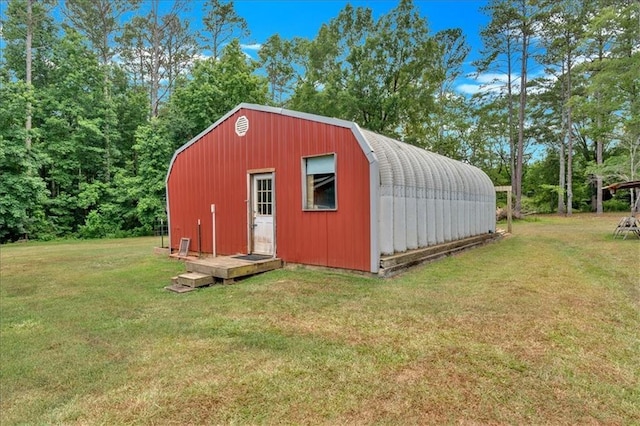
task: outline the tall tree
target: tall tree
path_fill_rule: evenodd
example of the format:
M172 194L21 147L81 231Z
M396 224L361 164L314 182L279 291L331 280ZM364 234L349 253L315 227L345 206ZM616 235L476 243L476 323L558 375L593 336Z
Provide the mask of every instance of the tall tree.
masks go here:
M246 20L237 13L233 1L224 2L220 0L207 0L204 5L204 12L203 21L205 29L205 46L210 49L213 58L218 58L224 45L236 38L248 37L250 33Z
M44 206L46 202L46 187L38 173L43 157L37 144L40 133L42 91L49 83L51 75L51 48L55 43L55 31L50 13L52 5L50 1L14 0L9 3L0 25L6 46L2 53L0 72L0 166L2 173L0 188L0 241L27 236L33 236L45 231Z
M412 128L412 133L417 140L422 140L425 147L432 151L457 159L469 159L469 153L465 143L468 138L466 134L469 129L471 121L469 103L467 98L456 93L453 87L454 82L462 73L462 67L470 49L460 28L439 31L433 38L437 46L437 52L434 56L435 63L434 68L436 78L433 84L437 86L434 102L427 121L423 123L408 123Z
M573 105L571 99L574 94L574 76L576 64L580 53L579 49L586 23L584 9L581 5L575 2L562 2L552 5L546 19L542 20L541 30L542 35L541 42L545 49L544 55L539 56L539 60L545 65L547 72L559 80L561 84L552 86L550 90L560 90L561 107L555 110L562 119L563 138L559 141L559 159L560 169L559 183L562 189L566 186L566 190L561 191L558 201L558 214L564 213L564 194L566 194L566 214L571 215L573 202L573 181L574 123ZM566 175L565 172L565 145L566 147Z
M125 25L123 35L118 40L122 45L122 55L126 67L133 75L137 81L148 87L150 110L153 117L158 115L160 105L168 96L172 90L177 77L189 67L196 53L195 35L189 28L189 22L181 18L181 12L185 11L189 4L186 0L177 0L173 2L170 10L162 14L160 8L161 0L151 0L148 4L149 10L146 16L136 16Z
M78 224L83 223L85 211L79 203L84 184L101 183L108 181L104 165L105 150L103 128L107 116L105 112L109 107L104 95L104 68L100 66L97 56L86 47L85 41L79 33L69 27L64 36L52 49L52 60L55 65L52 71L53 84L44 92L41 131L47 142L40 147L45 158L41 168L41 174L47 183L51 195L47 207L47 213L50 220L62 234L76 231Z
M173 133L172 137L177 147L195 136L241 102L249 102L263 104L268 102L268 84L266 78L254 74L258 64L247 58L242 51L237 38L224 47L219 61L213 58L196 61L189 78L181 78L177 86L166 111L161 117L175 124L169 126Z
M269 83L271 95L271 102L282 107L292 91L292 87L296 74L293 62L294 46L292 42L281 38L276 34L268 38L259 51L260 63L261 67L265 70Z
M25 144L24 114L30 91L23 81L12 81L4 71L0 70L0 168L2 177L0 179L0 243L26 237L42 237L46 230L44 211L47 196L45 184L37 173L37 164L33 158L33 153Z
M605 50L604 55L597 55L597 59L586 65L589 77L585 100L592 99L591 104L595 103L595 125L597 140L617 139L617 147L622 149L629 158L629 175L632 179L636 177L637 158L635 157L640 145L640 75L637 71L640 66L640 3L634 0L630 0L611 2L602 0L600 8L590 22L587 41L588 45L595 46L598 52ZM597 156L601 158L604 143L597 143ZM599 40L593 36L601 36Z
M136 202L136 216L142 225L151 230L158 219L166 219L165 177L168 166L175 149L161 121L154 117L148 124L139 126L136 132L134 149L137 155L138 163L138 171L128 188Z
M432 105L438 77L434 58L438 46L429 34L426 22L419 14L411 0L403 0L392 10L375 21L370 9L346 6L335 19L322 27L309 49L309 70L305 79L300 82L292 99L292 105L297 109L356 121L371 130L423 144L425 140L417 140L409 123L424 121Z
M529 61L531 53L531 44L537 27L539 27L540 9L539 0L516 0L515 4L516 19L515 24L519 34L520 47L519 51L520 59L520 89L518 119L518 137L516 159L516 186L514 190L516 197L514 208L516 215L521 214L522 208L522 184L524 156L527 98L528 71L530 65Z
M512 172L512 184L515 197L514 215L521 216L522 204L522 180L524 160L524 150L526 134L527 92L528 77L531 57L533 48L532 42L536 31L539 27L543 9L546 5L543 0L492 0L484 10L491 16L491 22L482 32L483 41L488 47L479 63L481 70L485 70L491 65L506 58L507 64L508 91L507 96L512 97L511 89L513 66L516 59L519 66L519 85L517 125L517 139L515 143L514 168ZM513 118L513 103L509 102L509 119L511 124ZM513 131L510 124L508 131Z
M45 83L39 78L34 81L33 69L38 67L39 73L46 67L47 50L51 47L52 42L51 29L53 25L50 13L52 5L52 0L37 2L30 0L14 0L8 3L6 18L0 24L8 46L4 54L4 61L15 77L25 81L28 94L25 106L25 145L29 151L32 144L33 110L32 99L34 95L34 85L39 86Z
M482 8L483 12L491 17L491 21L480 33L483 43L482 58L474 63L477 68L478 73L487 73L494 76L488 83L492 85L498 85L503 87L496 93L482 93L478 96L483 99L495 100L498 106L505 103L506 119L502 128L506 128L509 150L509 172L511 179L511 185L514 189L517 183L516 170L516 110L514 92L514 72L517 56L517 30L514 24L515 13L507 1L494 0L487 6ZM489 109L496 111L493 107Z
M65 0L63 12L74 28L86 37L94 51L103 65L108 65L118 51L118 47L115 41L121 30L121 19L124 14L135 10L141 0Z
M612 128L607 129L607 113L601 110L603 106L605 93L598 89L594 92L595 106L593 126L588 126L594 131L588 131L594 139L596 146L596 165L598 168L603 166L604 162L605 139ZM592 72L597 74L600 67L604 62L607 48L607 42L606 31L597 27L587 28L588 33L586 47L586 56L591 56L593 61L592 66L587 66L591 72L587 71L588 75ZM603 200L602 196L603 176L597 170L596 175L596 212L600 215L603 211ZM591 18L599 13L598 2L594 2L595 6L588 15ZM584 102L578 102L584 111L585 106L590 109Z
M634 129L625 125L638 120L638 88L640 84L637 70L640 58L637 47L640 42L639 5L636 1L616 1L600 0L596 2L587 3L591 6L587 11L587 22L582 43L582 53L584 60L577 67L578 74L576 80L580 90L574 94L572 101L576 115L580 121L580 136L577 140L580 144L586 160L596 164L589 169L596 180L595 197L595 210L600 213L603 209L602 198L602 187L604 180L611 178L611 164L618 164L617 160L608 161L607 155L619 155L621 146L635 139L624 131ZM628 170L623 174L629 176Z
M566 211L565 195L566 191L566 137L567 131L565 127L567 123L565 110L565 102L567 102L565 78L565 65L561 62L552 64L560 69L550 66L545 76L532 81L531 114L530 112L532 137L540 144L546 148L546 158L536 162L537 172L534 177L549 176L549 171L542 172L540 168L552 165L557 176L556 180L547 180L537 183L536 189L541 189L543 184L546 193L544 197L549 199L553 195L556 202L555 208L558 214L564 215ZM529 179L530 188L533 180Z
M25 76L25 82L28 90L32 90L32 51L33 29L33 0L26 0L26 28L25 51L26 62L25 67L26 71ZM26 142L25 142L27 150L31 149L32 112L32 106L29 98L26 103L26 122L25 126L26 132Z
M474 115L473 126L470 131L469 139L486 154L485 165L481 168L489 174L495 184L500 185L506 185L512 182L513 172L513 148L511 134L505 130L508 124L508 116L505 112L508 108L509 99L503 96L496 97L494 93L487 91L474 95L473 99ZM480 166L478 162L471 163Z
M124 13L132 11L138 4L140 0L65 0L64 13L75 29L85 36L93 50L99 59L104 70L103 74L104 78L103 90L107 104L111 106L111 63L118 50L113 39L120 34L121 28L120 20ZM105 154L104 168L107 181L111 178L114 153L113 140L119 137L113 129L117 126L114 108L108 108L104 111L106 115L103 125L102 132L104 136Z

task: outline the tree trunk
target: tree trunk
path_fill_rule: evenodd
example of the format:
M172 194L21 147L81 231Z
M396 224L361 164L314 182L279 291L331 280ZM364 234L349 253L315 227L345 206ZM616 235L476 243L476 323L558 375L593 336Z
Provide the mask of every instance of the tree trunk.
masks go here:
M603 139L601 130L603 125L603 114L601 106L602 102L602 95L599 89L595 94L596 100L596 126L598 130L597 136L595 137L596 149L596 164L600 167L603 163ZM596 177L597 194L596 197L596 214L602 214L603 212L602 188L603 182L602 176L598 175ZM598 37L599 44L598 45L598 70L600 73L605 56L604 42L602 41L602 37Z
M566 185L567 199L567 215L570 216L572 215L573 196L572 187L572 173L573 151L573 145L572 128L569 127L567 131L567 181ZM571 106L568 109L568 126L571 125L572 127L571 110Z
M630 180L632 181L636 180L635 172L636 168L636 156L640 147L640 136L635 146L632 141L629 151L630 153ZM630 193L631 195L631 210L632 216L639 212L637 208L638 197L640 197L640 190L636 189L631 189Z
M158 22L158 2L157 0L152 3L153 24L151 48L151 70L150 74L151 86L150 90L151 116L156 118L158 114L159 73L160 73L159 55L160 45L160 38Z
M512 189L516 189L516 170L515 163L516 153L513 127L514 117L513 97L512 88L512 80L511 51L511 45L508 39L508 47L507 76L508 116L508 134L510 150L510 159L509 170L511 177L511 183Z
M110 182L111 156L111 150L110 131L109 118L106 119L104 126L105 154L105 178L106 182ZM109 69L107 63L103 64L105 74L103 84L104 82L103 94L105 98L105 102L107 103L107 108L111 109L111 100L109 87L110 83L109 74Z
M111 102L109 64L110 59L108 56L108 34L105 32L103 37L102 62L104 69L104 77L103 81L104 85L103 92L107 106L107 108L111 109ZM110 182L111 162L111 149L110 130L109 119L105 120L104 132L105 144L105 174L106 182Z
M561 119L562 131L560 136L559 155L559 168L558 187L559 185L557 211L558 215L562 215L566 214L565 194L566 186L566 161L565 146L566 124L568 120L566 118L566 111L565 107L567 98L567 93L565 85L561 83L562 95ZM566 75L565 64L564 59L562 62L562 75Z
M566 182L565 179L565 160L564 139L564 135L560 141L559 154L559 185L560 190L558 194L558 198L557 213L560 215L564 215L566 212L566 206L564 200L564 190Z
M26 134L25 145L27 150L31 150L32 109L31 101L32 85L32 49L33 27L33 12L32 8L33 4L33 0L27 0L27 21L26 46L26 76L25 81L28 94L26 105L26 121L25 126Z
M569 53L567 62L568 66L567 67L567 137L568 141L567 146L567 215L572 216L573 196L572 186L573 152L573 134L572 109L570 99L572 91L571 68L571 56Z
M602 195L603 189L603 179L601 175L596 175L596 192L597 190L596 199L596 211L597 215L603 215L603 199ZM602 142L599 138L596 142L596 163L599 167L603 162L603 149Z
M596 177L596 211L597 215L602 215L603 211L603 203L602 194L603 180L602 176L598 174ZM596 137L596 162L597 166L601 166L603 163L603 142L601 136ZM602 124L601 120L602 120L599 106L600 104L600 94L599 91L596 95L598 107L597 121L597 125L600 130Z
M521 217L522 203L521 205L522 191L523 159L524 151L524 138L525 116L525 112L527 96L526 86L527 82L527 77L528 45L529 37L526 33L522 35L522 51L521 66L520 89L520 99L518 119L518 136L516 162L516 185L514 189L516 193L516 199L514 213L516 217Z

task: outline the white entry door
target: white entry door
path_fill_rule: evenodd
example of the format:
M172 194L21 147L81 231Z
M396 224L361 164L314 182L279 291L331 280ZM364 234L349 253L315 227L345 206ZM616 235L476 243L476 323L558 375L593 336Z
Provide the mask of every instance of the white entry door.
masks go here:
M275 211L274 200L274 181L272 173L265 173L261 174L254 174L251 179L252 219L251 227L252 229L252 253L267 255L273 255L275 238L274 227L274 215Z

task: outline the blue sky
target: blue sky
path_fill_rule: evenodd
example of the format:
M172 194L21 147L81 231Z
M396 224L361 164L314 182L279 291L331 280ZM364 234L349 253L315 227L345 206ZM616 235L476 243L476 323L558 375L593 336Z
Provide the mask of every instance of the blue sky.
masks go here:
M258 42L276 33L285 38L290 38L294 36L313 38L322 24L337 16L339 12L349 2L340 0L235 0L236 11L247 20L253 36ZM480 29L487 21L486 17L478 10L487 2L483 0L416 0L415 5L427 20L430 28L433 32L448 28L457 27L463 28L470 41L477 42ZM367 7L372 9L376 18L397 6L397 1L373 0L350 1L353 6ZM194 2L194 12L197 5L203 2Z
M241 40L246 53L257 59L257 50L271 35L278 34L283 38L290 39L296 36L313 39L323 23L327 23L339 13L347 3L356 6L372 8L375 19L388 12L397 5L398 1L380 0L353 0L349 2L342 0L233 0L237 13L247 21L251 33L248 38ZM415 6L427 20L430 31L434 34L438 31L451 28L461 28L471 49L465 65L465 71L468 75L474 72L471 62L479 57L479 53L482 46L479 35L482 27L489 23L489 18L479 10L487 4L487 0L414 0ZM456 88L460 93L471 94L478 91L481 83L489 83L497 75L487 75L476 78L470 75L466 78L460 77L456 83ZM191 0L190 9L185 15L190 21L193 29L202 29L202 12L205 0ZM170 9L173 0L161 0L161 8ZM5 1L0 0L0 15L4 13ZM61 19L60 10L54 10L55 19ZM140 11L150 4L143 0Z
M256 58L256 48L272 35L277 33L283 38L290 39L296 36L314 39L321 25L330 21L349 3L355 7L361 6L371 8L376 18L386 13L397 5L398 1L378 0L357 0L349 2L341 0L235 0L234 4L238 14L247 20L251 35L245 40L241 40L247 53ZM441 30L458 27L462 29L472 50L467 60L465 72L470 73L475 71L470 65L471 61L478 58L482 45L479 35L482 27L490 21L479 9L486 4L487 0L414 0L415 6L427 20L430 31L434 33ZM472 78L460 78L457 85L459 91L469 94L477 91L478 81ZM195 28L200 28L200 13L204 0L193 1L189 16Z

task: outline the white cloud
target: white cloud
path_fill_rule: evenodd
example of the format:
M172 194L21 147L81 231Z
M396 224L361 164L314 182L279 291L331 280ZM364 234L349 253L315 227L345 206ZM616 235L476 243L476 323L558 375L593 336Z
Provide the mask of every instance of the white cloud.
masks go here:
M456 86L456 90L461 93L464 94L469 95L473 95L479 93L481 90L481 86L477 84L473 84L466 83Z
M478 93L499 92L504 89L509 80L507 73L483 73L478 75L472 74L468 74L462 83L456 86L456 90L460 93L466 95L473 95ZM518 77L517 75L512 75L512 84L515 90Z
M201 52L194 55L192 63L196 61L203 61L209 59L213 57L211 54L203 53L205 52Z
M258 51L262 48L262 44L258 43L253 43L251 44L241 44L240 47L245 50L251 50Z
M508 74L504 73L484 73L476 76L474 80L481 84L488 84L507 83L509 79L508 78ZM512 80L519 78L512 74Z
M456 91L464 95L473 95L479 93L495 93L506 92L506 88L509 81L509 75L506 73L482 73L480 74L467 74L456 87ZM511 77L512 90L516 93L519 91L520 75L513 73ZM541 72L530 74L529 80L545 75Z

